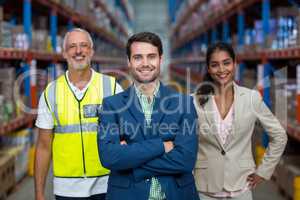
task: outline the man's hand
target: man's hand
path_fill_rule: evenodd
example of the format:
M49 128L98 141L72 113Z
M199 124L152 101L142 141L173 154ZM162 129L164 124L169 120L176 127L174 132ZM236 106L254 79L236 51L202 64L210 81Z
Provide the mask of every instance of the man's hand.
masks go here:
M119 144L123 145L127 145L127 142L124 140L123 140L119 142L121 143Z
M39 194L37 195L36 195L35 199L38 200L46 200L46 199L43 194Z
M165 153L167 153L171 151L174 147L174 145L172 141L165 141L167 142L163 142L165 150Z
M252 174L250 174L247 178L247 180L249 184L250 188L254 189L257 185L264 181L264 180L265 179L260 176L254 173Z

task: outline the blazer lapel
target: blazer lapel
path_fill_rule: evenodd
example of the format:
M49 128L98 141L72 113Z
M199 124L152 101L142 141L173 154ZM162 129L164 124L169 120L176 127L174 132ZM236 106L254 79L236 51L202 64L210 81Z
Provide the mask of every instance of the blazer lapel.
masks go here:
M159 124L165 115L164 111L167 111L170 104L171 100L172 99L168 98L170 92L168 88L166 87L161 83L160 82L160 87L158 92L155 98L154 104L153 106L153 110L151 118L151 124ZM168 99L165 99L166 98Z
M215 119L215 114L216 110L214 110L213 103L213 97L214 96L210 95L208 101L204 106L204 114L208 123L209 123L209 127L211 131L211 132L222 149L224 149L224 147L219 136L217 129L217 125Z
M125 91L123 97L123 101L132 117L135 119L138 125L138 126L143 127L145 124L145 117L143 112L138 98L135 89L133 85Z
M232 129L226 140L226 144L224 146L227 148L233 141L236 137L237 131L239 129L239 125L240 121L239 120L243 114L243 101L242 97L244 94L239 88L239 87L235 82L233 83L234 89L234 93L233 114Z

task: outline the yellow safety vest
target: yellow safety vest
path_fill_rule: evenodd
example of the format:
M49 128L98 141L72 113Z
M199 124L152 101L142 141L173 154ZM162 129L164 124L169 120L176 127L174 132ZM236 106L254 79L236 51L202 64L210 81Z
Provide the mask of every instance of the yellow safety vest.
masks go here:
M44 93L47 105L53 116L54 122L54 136L52 146L53 168L54 176L59 177L97 177L109 174L109 170L102 166L99 157L97 145L98 114L104 97L114 94L116 85L115 78L95 72L91 81L91 82L82 99L78 101L67 82L66 75L61 76L56 80L48 85Z

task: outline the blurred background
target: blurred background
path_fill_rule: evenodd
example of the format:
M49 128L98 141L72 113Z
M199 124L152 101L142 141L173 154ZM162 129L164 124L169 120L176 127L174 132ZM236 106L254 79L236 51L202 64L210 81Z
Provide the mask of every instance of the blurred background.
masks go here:
M0 0L0 162L0 199L19 200L34 200L33 170L34 151L37 131L34 125L38 99L46 85L64 72L67 66L61 54L63 35L69 30L75 27L81 27L89 31L94 38L95 55L93 59L93 69L116 76L120 84L125 88L131 83L126 77L127 65L125 50L126 41L131 34L142 31L151 31L156 33L162 38L164 47L164 60L161 76L163 82L172 86L181 92L192 93L200 82L206 70L205 61L205 53L208 45L217 41L230 42L236 50L238 66L235 80L241 85L258 89L263 96L264 100L276 115L288 132L289 138L286 150L271 180L258 186L254 191L254 200L269 200L300 199L300 4L299 0ZM253 138L253 154L258 164L263 156L268 143L268 138L258 123ZM52 192L51 174L50 172L47 187L48 199L53 199Z

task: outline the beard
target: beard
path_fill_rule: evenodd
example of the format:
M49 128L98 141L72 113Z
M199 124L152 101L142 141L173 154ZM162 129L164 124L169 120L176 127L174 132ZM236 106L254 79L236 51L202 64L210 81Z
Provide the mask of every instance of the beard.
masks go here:
M85 69L89 66L91 65L91 60L89 59L88 58L85 62L81 63L79 63L75 61L68 62L68 65L72 66L73 68L77 70L81 70Z

